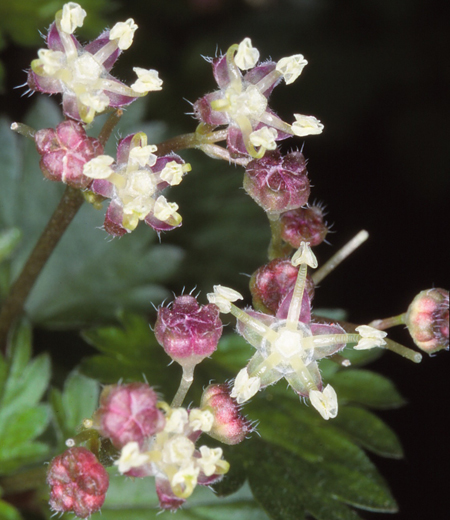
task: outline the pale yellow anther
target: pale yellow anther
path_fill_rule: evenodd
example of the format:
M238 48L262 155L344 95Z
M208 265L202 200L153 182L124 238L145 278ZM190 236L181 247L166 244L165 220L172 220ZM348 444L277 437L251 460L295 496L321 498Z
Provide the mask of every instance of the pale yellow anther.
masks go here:
M184 165L180 164L175 161L170 161L164 167L160 174L160 178L172 186L180 184L182 180L185 171L185 166L191 166L189 165Z
M322 133L324 126L318 119L313 116L307 116L299 114L294 114L296 121L291 125L291 129L294 135L302 137L310 135L314 135Z
M63 52L58 51L54 51L47 49L39 49L38 52L38 56L41 62L43 67L43 71L50 76L53 75L65 65L65 56Z
M162 89L162 81L159 77L157 71L152 69L149 70L137 67L134 67L133 70L136 74L138 78L136 82L130 86L135 92L139 93L143 93L151 91L157 91Z
M216 465L221 459L224 451L220 448L216 448L212 449L206 446L201 446L199 449L202 458L198 459L198 464L205 475L209 476L213 475L216 471Z
M276 139L278 134L275 128L265 126L255 131L250 134L250 141L254 147L262 147L267 150L272 150L276 149Z
M69 2L63 6L62 13L61 22L60 22L62 31L69 34L73 33L77 27L81 27L87 14L85 10L81 8L81 6L73 2Z
M261 386L261 379L258 377L249 377L248 373L246 368L243 368L236 376L233 388L230 394L231 397L236 399L237 403L240 404L247 401L256 394L259 390Z
M337 395L333 387L329 383L321 393L319 390L310 390L309 396L311 403L318 411L325 420L336 417L338 412L338 406Z
M387 335L387 333L366 325L362 325L354 329L360 334L361 338L358 343L354 348L356 350L366 350L377 347L381 347L387 343L384 339Z
M105 93L101 92L97 93L87 92L80 95L79 99L81 103L93 109L97 112L101 112L107 108L110 102L109 97Z
M131 45L133 41L134 34L138 26L133 22L135 21L131 18L124 22L116 23L114 27L110 30L109 39L112 40L118 40L117 46L118 44L119 49L124 50L128 49Z
M299 266L297 265L305 264L313 268L317 268L318 264L317 259L308 243L310 242L302 242L299 248L293 256L290 263L294 266Z
M166 422L164 428L164 432L175 433L181 433L186 425L188 424L188 415L187 411L183 408L173 408L175 409L170 409L170 413L166 416Z
M83 174L89 178L98 179L106 179L114 172L110 166L115 161L112 157L105 155L100 155L91 160L84 164L83 169Z
M192 493L196 486L198 474L200 473L200 468L195 466L193 462L187 466L183 467L173 475L170 481L171 486L172 490L177 497L182 498L188 498Z
M256 48L252 46L251 38L245 38L239 45L235 57L235 62L238 67L242 70L247 70L253 68L259 60L260 53Z
M223 286L219 285L215 285L214 287L213 285L214 293L219 295L227 299L228 301L233 302L239 300L243 300L243 297L239 292L228 287Z
M136 146L130 150L129 159L133 162L138 164L142 168L147 165L152 167L156 162L157 156L153 153L157 151L157 146L153 145L147 145L145 146Z
M149 462L148 455L140 452L139 445L138 443L133 441L128 443L122 448L120 458L113 463L118 467L119 472L123 474L129 471L133 468L139 467Z
M173 218L179 222L181 222L181 216L177 213L178 207L177 203L172 203L168 202L166 198L161 195L156 200L154 207L154 216L159 220L163 222L167 221L168 219Z
M276 66L276 70L281 74L285 80L286 84L291 84L297 79L308 62L301 53L293 56L283 58L279 60Z
M200 430L206 432L210 431L213 425L214 421L214 415L208 410L192 409L189 414L189 423L193 431L196 431Z

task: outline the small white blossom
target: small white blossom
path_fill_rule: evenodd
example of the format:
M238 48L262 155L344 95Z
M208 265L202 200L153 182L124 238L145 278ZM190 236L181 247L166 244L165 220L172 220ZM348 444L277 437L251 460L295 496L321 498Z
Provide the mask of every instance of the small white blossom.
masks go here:
M168 202L164 196L160 195L156 200L154 207L154 214L157 219L163 222L167 221L171 217L177 221L178 223L181 222L181 216L177 213L178 207L177 203L172 203Z
M311 390L309 396L311 403L321 415L325 420L336 417L338 412L338 408L337 395L333 387L329 383L321 393L319 390Z
M236 398L238 404L240 404L247 401L256 394L259 390L261 385L261 381L259 377L249 377L248 373L246 368L243 368L238 374L235 379L235 382L232 390L230 394L231 398Z
M156 163L157 157L153 152L157 152L157 147L154 145L147 145L145 146L136 146L130 150L129 159L133 162L137 163L142 168L147 165L152 166Z
M69 2L63 6L62 12L61 23L61 27L64 32L70 34L74 32L76 28L82 26L87 13L81 6L73 2Z
M267 150L272 150L276 149L276 139L278 134L276 129L271 127L263 126L263 127L255 131L250 134L250 141L254 147L262 147Z
M357 345L353 348L356 350L367 350L372 348L379 347L386 344L383 338L387 337L387 333L366 325L363 325L356 328L355 330L360 334L361 338Z
M170 415L166 417L166 421L164 429L165 432L174 433L181 433L184 429L184 427L189 423L188 415L187 411L183 408L176 408L172 409Z
M247 70L253 68L259 60L260 53L256 48L252 46L251 38L245 38L239 45L235 57L235 62L238 67L242 70Z
M293 114L296 120L291 126L292 132L297 136L301 137L311 135L316 135L322 133L324 126L318 119L313 116L307 116L299 114Z
M113 463L118 467L119 472L123 474L129 471L133 468L140 467L149 462L148 455L140 452L139 448L139 444L136 442L129 442L122 448L120 458Z
M206 432L210 431L213 425L214 421L214 415L208 410L202 410L195 408L190 411L189 416L189 423L193 430L194 431L201 431Z
M212 449L206 446L201 446L199 449L202 458L198 459L198 464L205 475L209 476L213 475L216 471L216 467L218 463L221 459L223 454L223 449L219 448Z
M185 166L189 165L182 165L175 161L169 161L165 166L162 171L160 175L161 179L163 180L172 186L180 184L183 178L183 174L186 170Z
M301 53L293 56L283 58L278 61L276 66L276 70L282 74L285 80L286 84L291 84L297 79L308 62Z
M119 22L114 25L110 32L109 37L110 40L119 40L118 45L119 49L124 50L128 49L131 45L133 41L134 34L138 26L133 22L135 21L131 18L124 22Z
M83 169L83 173L84 175L93 179L107 179L114 172L110 166L114 161L112 157L105 155L100 155L91 160L84 164Z
M136 74L138 78L136 82L130 86L135 92L142 93L152 91L158 91L162 89L162 81L159 77L157 71L152 69L149 70L138 67L134 67L133 70Z

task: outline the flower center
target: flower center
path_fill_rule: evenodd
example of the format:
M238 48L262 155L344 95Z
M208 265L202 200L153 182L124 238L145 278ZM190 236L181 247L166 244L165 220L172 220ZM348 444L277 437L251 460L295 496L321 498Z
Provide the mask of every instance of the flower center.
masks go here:
M262 95L257 87L253 85L251 85L241 92L237 92L232 86L228 87L225 94L229 105L225 109L231 118L235 120L242 116L258 120L264 113L267 107L267 100L264 95Z

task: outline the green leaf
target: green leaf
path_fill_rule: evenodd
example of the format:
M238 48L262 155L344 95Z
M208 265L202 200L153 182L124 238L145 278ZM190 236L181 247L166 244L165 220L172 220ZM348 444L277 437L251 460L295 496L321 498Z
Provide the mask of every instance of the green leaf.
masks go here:
M339 403L350 402L361 404L371 408L382 409L397 408L405 404L405 401L396 389L394 385L390 380L383 376L367 370L359 369L354 369L350 370L343 370L330 377L328 381L335 389L339 397Z
M21 234L19 229L15 228L11 228L0 232L0 263L10 256L19 243L21 238Z
M113 241L102 228L107 201L103 211L97 211L87 203L81 208L44 268L26 305L26 310L32 321L45 326L74 328L112 319L119 308L123 307L138 312L148 312L151 302L157 304L168 296L168 291L161 285L178 270L184 254L178 246L157 243L157 234L149 227L142 223L135 232ZM39 156L32 141L12 133L9 121L3 119L0 124L0 158L3 168L0 192L0 229L17 228L21 230L23 238L11 260L11 279L17 277L34 245L59 201L64 188L62 184L45 180L39 168ZM54 127L61 120L61 113L57 104L45 97L40 97L25 121L34 128ZM150 142L161 134L162 125L147 125ZM142 110L130 109L131 119L138 125ZM116 131L121 132L122 121Z
M0 499L0 518L3 520L22 520L22 517L17 509L10 504Z

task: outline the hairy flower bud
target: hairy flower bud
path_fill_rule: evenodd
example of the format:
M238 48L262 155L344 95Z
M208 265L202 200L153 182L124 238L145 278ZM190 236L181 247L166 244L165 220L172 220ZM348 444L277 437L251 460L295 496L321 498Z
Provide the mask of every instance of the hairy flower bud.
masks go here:
M278 150L267 152L263 158L251 161L247 166L244 178L244 188L247 192L266 212L275 214L295 209L300 207L307 203L310 192L310 187L307 175L306 160L301 152L292 152L283 157Z
M184 295L176 298L170 307L159 307L155 328L155 335L157 340L171 358L184 367L193 367L215 351L222 332L222 325L219 315L219 309L214 303L200 306L195 297L188 295Z
M416 345L422 350L431 354L443 349L449 349L449 291L439 288L432 289L423 291L418 294L408 308L405 318L405 322L410 333Z
M308 242L312 248L324 241L329 229L323 219L323 210L318 206L311 206L306 208L298 208L282 214L280 219L281 229L281 238L286 242L296 249L300 247L301 242Z
M261 267L253 273L250 282L250 290L252 294L254 308L259 311L272 315L276 315L282 303L288 295L290 295L296 282L298 273L298 267L293 266L289 259L278 258ZM314 296L314 284L311 278L307 275L306 280L306 294L311 301Z
M85 131L82 125L74 121L66 120L59 124L55 130L50 128L37 131L35 135L36 148L41 156L40 165L42 171L45 177L53 181L59 181L76 188L86 188L93 180L83 174L83 168L86 163L98 155L103 154L103 147L97 139L87 136Z
M73 512L77 517L86 518L100 509L104 502L109 483L109 476L105 469L99 462L93 453L83 447L73 447L53 459L49 465L47 475L47 482L51 488L49 505L56 512Z
M164 429L165 419L163 414L157 407L157 394L145 383L132 383L124 385L111 385L104 388L100 397L100 408L95 412L94 425L99 431L102 436L110 438L115 447L120 448L130 442L136 442L141 447L147 438Z
M229 386L222 384L209 385L204 391L201 400L201 408L210 410L213 414L214 420L212 427L207 433L212 437L226 444L231 445L237 444L243 441L248 434L253 431L252 425L240 412L241 407L238 405L237 401L230 396Z

